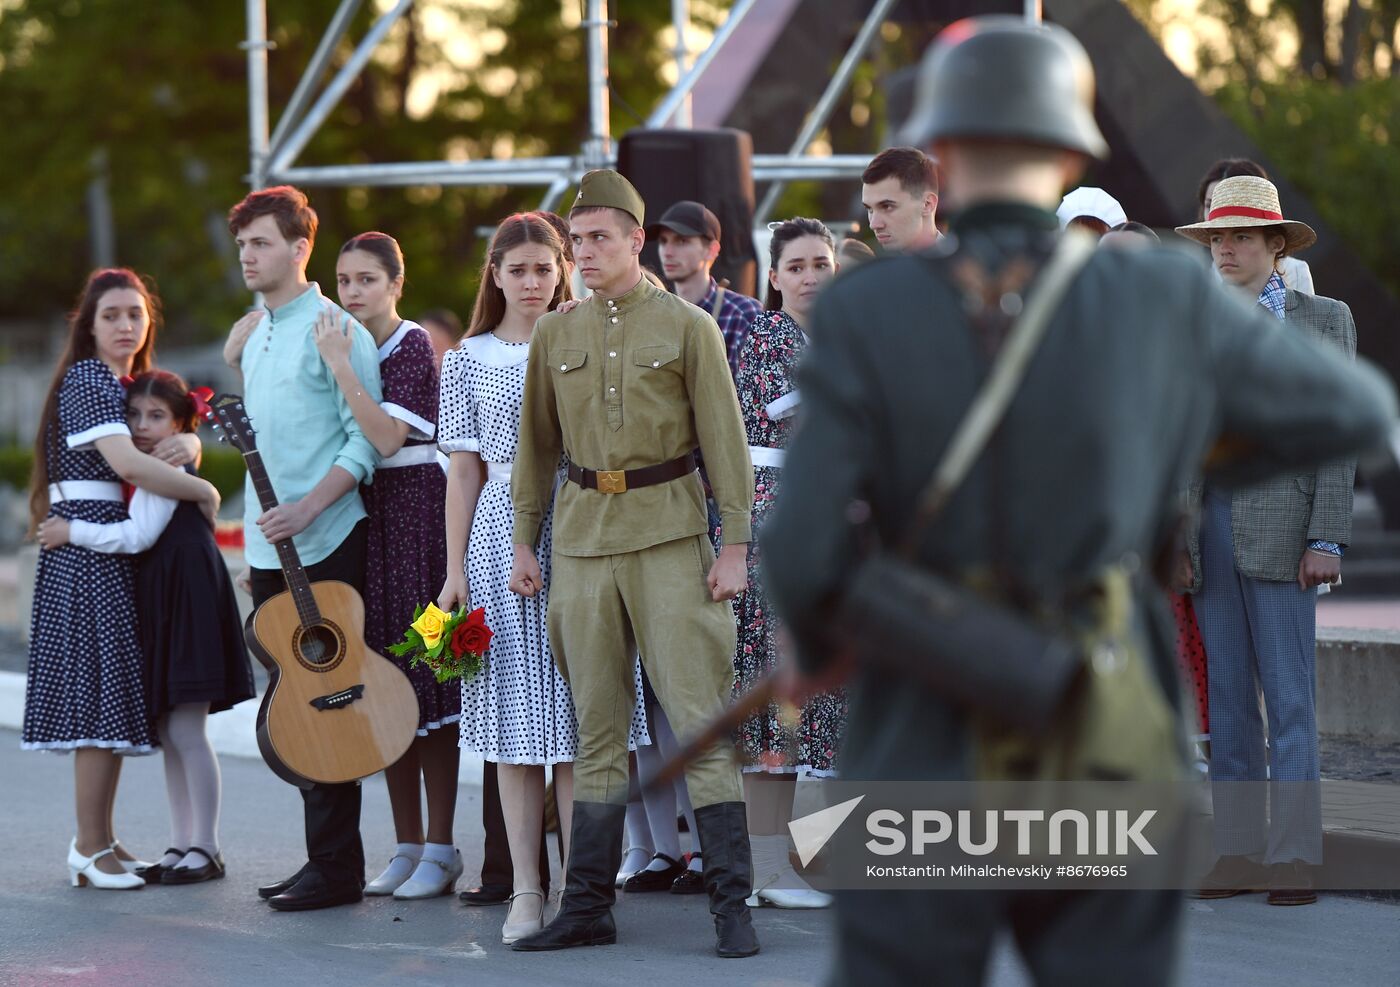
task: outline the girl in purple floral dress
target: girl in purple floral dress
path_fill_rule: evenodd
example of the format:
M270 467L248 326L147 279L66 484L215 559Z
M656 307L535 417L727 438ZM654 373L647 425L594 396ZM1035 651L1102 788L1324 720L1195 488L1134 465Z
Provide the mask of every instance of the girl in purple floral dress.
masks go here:
M749 589L734 601L739 634L735 660L735 695L745 693L778 664L782 631L763 591L758 534L779 493L784 449L793 427L800 397L795 385L796 367L809 340L805 328L815 297L837 271L832 235L822 223L799 217L777 225L773 232L767 308L750 327L739 355L736 383L755 474L755 499L752 514L753 535L748 560ZM795 730L784 729L776 703L754 714L739 728L737 740L744 776L754 860L754 894L749 903L795 908L826 907L831 898L807 887L788 865L786 823L791 817L798 773L827 777L835 775L838 742L845 723L846 699L843 690L813 696L804 706Z
M456 726L461 712L459 683L438 684L430 670L387 655L387 646L400 640L417 606L435 600L446 568L444 517L445 477L436 460L438 377L431 341L424 328L400 318L396 310L404 279L403 257L396 241L384 233L370 232L353 237L342 248L336 265L340 304L369 330L379 346L383 404L370 400L349 363L349 339L328 313L316 324L316 343L363 430L382 458L371 483L360 488L369 522L367 554L365 640L370 648L401 664L414 686L420 710L417 739L401 760L385 770L398 844L386 870L365 887L365 894L417 900L451 892L464 867L452 837L459 761ZM420 776L427 796L428 822L425 839L420 802Z

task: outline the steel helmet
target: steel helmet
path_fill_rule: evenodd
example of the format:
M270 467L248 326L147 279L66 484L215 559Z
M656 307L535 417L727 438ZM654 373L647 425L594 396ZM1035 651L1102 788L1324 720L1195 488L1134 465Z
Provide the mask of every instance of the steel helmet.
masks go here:
M1036 24L1007 14L966 18L946 27L930 47L920 67L915 108L899 135L903 143L921 147L937 139L960 138L1006 140L1066 149L1101 159L1107 158L1108 146L1093 117L1094 81L1093 67L1083 47L1069 31L1056 25Z

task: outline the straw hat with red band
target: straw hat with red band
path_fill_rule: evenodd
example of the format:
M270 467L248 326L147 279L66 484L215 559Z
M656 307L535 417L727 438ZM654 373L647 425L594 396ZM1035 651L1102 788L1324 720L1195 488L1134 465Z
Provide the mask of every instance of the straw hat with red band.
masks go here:
M1316 234L1307 224L1283 218L1276 187L1266 179L1253 176L1238 176L1223 179L1217 183L1211 196L1211 209L1203 222L1175 228L1177 233L1208 245L1214 232L1225 229L1264 227L1276 227L1287 240L1286 253L1291 254L1316 242Z

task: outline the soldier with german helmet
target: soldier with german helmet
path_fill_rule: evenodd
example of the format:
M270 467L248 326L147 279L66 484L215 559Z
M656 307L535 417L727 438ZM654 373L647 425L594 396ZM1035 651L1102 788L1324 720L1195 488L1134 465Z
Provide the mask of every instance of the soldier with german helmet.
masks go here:
M574 261L592 296L567 313L549 312L537 322L527 366L519 445L513 469L515 559L510 588L531 596L541 583L533 551L563 459L564 469L553 512L553 575L548 622L552 651L572 690L579 723L579 754L574 763L574 811L566 887L560 912L541 932L513 943L514 950L534 951L613 943L617 935L611 912L620 862L628 781L627 739L633 702L633 667L636 653L676 734L690 737L723 712L732 680L736 632L730 600L745 590L753 483L744 430L720 332L709 314L646 280L640 267L645 206L636 189L615 170L586 173L569 216ZM731 748L716 745L686 768L720 957L752 956L760 948L744 903L751 892L752 866L737 762ZM723 522L726 542L717 560L708 541L705 495L697 468L696 450L702 454Z
M813 348L802 372L803 416L788 448L782 495L761 536L766 588L795 640L801 669L813 676L830 668L850 641L861 658L852 676L843 781L971 781L994 776L998 738L985 727L1010 697L933 684L899 653L877 658L863 642L881 640L887 629L851 605L860 595L876 546L907 546L909 566L1036 627L1053 615L1075 617L1101 576L1119 589L1118 634L1142 671L1140 687L1118 711L1121 727L1068 750L1080 765L1112 760L1132 776L1176 777L1182 749L1171 708L1178 702L1171 621L1147 565L1173 548L1179 493L1202 464L1217 483L1237 483L1381 443L1395 416L1394 394L1385 380L1228 296L1193 259L1167 250L1083 251L1076 268L1060 263L1077 234L1062 234L1053 209L1090 160L1107 156L1107 145L1093 118L1093 70L1083 47L1065 29L990 15L956 22L935 41L921 68L916 106L900 138L938 160L951 234L921 253L874 261L836 280L816 306ZM1079 890L1038 885L1035 890L837 890L836 984L982 983L997 935L1009 930L1036 983L1166 984L1173 980L1182 903L1179 890ZM933 474L1018 336L1020 314L1035 308L1043 330L982 444L936 514L924 509ZM1011 734L1033 770L1042 749L1078 728L1088 686L1132 663L1077 660L1042 733ZM1063 288L1056 303L1036 306L1036 296L1052 284ZM969 648L968 668L987 657L982 648ZM929 519L917 537L909 533L915 517Z

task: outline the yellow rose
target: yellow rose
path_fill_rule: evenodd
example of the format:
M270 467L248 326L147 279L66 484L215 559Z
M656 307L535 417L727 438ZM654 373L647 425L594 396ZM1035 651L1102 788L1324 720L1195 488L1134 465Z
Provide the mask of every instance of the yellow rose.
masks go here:
M429 603L423 612L411 626L421 637L427 649L431 649L437 645L443 633L444 625L449 615L439 608L433 603Z

